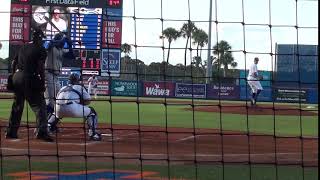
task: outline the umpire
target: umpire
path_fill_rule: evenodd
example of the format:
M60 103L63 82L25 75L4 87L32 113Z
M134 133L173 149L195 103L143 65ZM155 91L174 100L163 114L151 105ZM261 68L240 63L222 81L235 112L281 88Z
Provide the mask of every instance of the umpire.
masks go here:
M7 129L6 136L7 139L18 139L17 132L20 125L22 115L24 107L24 102L26 99L34 112L36 116L37 125L36 138L42 140L49 142L52 142L53 140L48 134L47 130L46 107L44 96L45 86L44 82L45 74L44 75L45 70L44 67L47 54L45 49L42 45L42 40L44 36L43 32L39 28L33 31L32 43L28 43L21 47L18 53L14 59L12 63L13 79L13 84L14 100L9 120L9 124Z

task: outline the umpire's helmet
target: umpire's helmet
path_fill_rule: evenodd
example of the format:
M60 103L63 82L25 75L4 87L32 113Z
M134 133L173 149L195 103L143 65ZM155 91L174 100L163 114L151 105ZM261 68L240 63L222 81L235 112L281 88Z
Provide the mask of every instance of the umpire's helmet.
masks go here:
M75 85L73 84L79 84L80 78L80 76L76 73L72 73L69 77L69 82L67 83Z
M38 28L35 28L32 33L32 37L34 41L37 40L43 40L41 39L45 38L45 36L42 30Z

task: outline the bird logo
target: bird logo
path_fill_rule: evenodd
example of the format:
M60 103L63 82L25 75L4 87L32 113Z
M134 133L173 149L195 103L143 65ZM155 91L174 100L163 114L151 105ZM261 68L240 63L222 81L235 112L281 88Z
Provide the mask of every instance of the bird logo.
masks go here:
M119 87L115 87L114 90L119 92L123 92L125 89L125 87L123 85Z

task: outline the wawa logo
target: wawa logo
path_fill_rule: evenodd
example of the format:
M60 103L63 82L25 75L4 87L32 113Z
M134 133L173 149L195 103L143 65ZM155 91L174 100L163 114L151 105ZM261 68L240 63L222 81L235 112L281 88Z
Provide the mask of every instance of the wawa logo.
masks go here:
M146 95L152 95L157 96L161 95L162 97L162 95L169 96L170 94L170 89L161 88L160 85L161 84L155 84L154 87L144 87L147 89L145 89L146 91Z
M90 170L86 172L84 171L77 172L61 173L53 172L34 171L30 172L20 172L7 174L7 176L12 177L15 179L24 180L34 179L39 180L56 180L77 179L82 180L80 179L101 180L110 180L115 178L117 180L142 180L140 179L149 180L168 180L168 178L161 178L157 172L144 172L121 170ZM187 179L175 178L169 178L172 180L185 180Z

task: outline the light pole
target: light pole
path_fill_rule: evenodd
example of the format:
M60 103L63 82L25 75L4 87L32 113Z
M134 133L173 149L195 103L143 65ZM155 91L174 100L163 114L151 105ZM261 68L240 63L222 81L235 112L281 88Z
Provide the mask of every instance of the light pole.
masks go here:
M212 73L212 67L211 50L211 36L212 20L212 0L210 0L209 11L209 22L208 39L208 44L207 61L207 65L206 78L206 82L208 85L211 79Z

